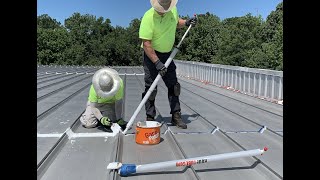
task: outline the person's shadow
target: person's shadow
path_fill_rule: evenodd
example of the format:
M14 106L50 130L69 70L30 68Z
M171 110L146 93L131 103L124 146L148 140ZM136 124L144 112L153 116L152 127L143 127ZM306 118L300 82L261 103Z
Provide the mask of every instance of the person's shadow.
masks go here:
M105 126L100 123L99 123L96 128L101 131L110 133L114 133L113 132L111 129L111 128Z
M185 114L181 114L182 121L186 124L188 124L193 121L197 120L199 116L198 114L191 114L193 115ZM173 126L171 122L172 117L171 116L167 117L163 117L160 115L159 114L155 120L161 123L164 123L168 125L169 126Z

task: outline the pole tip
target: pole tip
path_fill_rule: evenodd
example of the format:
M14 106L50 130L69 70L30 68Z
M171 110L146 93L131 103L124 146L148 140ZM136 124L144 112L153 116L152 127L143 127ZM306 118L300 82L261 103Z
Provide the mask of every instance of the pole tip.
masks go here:
M269 149L266 147L265 146L263 150L266 151Z

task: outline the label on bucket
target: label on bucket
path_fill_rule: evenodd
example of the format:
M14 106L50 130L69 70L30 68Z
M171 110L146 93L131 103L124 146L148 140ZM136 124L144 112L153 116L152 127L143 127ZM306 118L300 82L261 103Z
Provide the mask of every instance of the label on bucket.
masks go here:
M139 144L158 144L160 141L160 128L161 124L157 122L139 122L137 123L136 132L136 142Z
M145 137L149 139L149 141L152 141L153 143L157 143L156 142L159 137L159 132L155 131L150 133L145 133Z

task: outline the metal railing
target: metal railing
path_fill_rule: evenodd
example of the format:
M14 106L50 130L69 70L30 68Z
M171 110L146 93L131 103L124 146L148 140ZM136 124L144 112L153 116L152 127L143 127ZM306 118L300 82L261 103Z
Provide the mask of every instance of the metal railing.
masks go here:
M196 62L188 61L174 60L177 67L177 75L201 81L208 83L233 89L254 96L256 96L272 100L283 100L283 72L281 71L262 69L251 68L235 66L224 65Z

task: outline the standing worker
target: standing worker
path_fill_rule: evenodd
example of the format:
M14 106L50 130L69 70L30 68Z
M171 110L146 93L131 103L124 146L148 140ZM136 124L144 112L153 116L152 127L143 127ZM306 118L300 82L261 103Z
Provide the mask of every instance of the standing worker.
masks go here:
M127 122L123 120L122 110L123 102L124 88L123 81L116 70L109 68L103 68L95 72L92 79L92 84L90 88L88 100L86 109L80 118L81 122L85 128L93 128L99 125L103 125L108 132L112 132L111 127L112 123L117 123L123 130L126 128Z
M182 121L180 104L179 100L180 90L180 85L177 80L175 63L172 61L167 68L164 65L171 53L175 40L175 33L177 28L191 25L194 26L198 20L194 17L186 20L179 18L176 6L178 0L150 0L152 8L149 9L144 15L141 21L139 32L139 38L142 39L143 57L143 64L145 75L144 79L145 81L145 90L142 94L142 98L143 98L152 84L159 72L168 90L168 96L172 117L171 123L180 128L186 129L187 125ZM157 85L145 103L146 115L146 121L153 121L156 114L155 105L155 99L157 92Z

